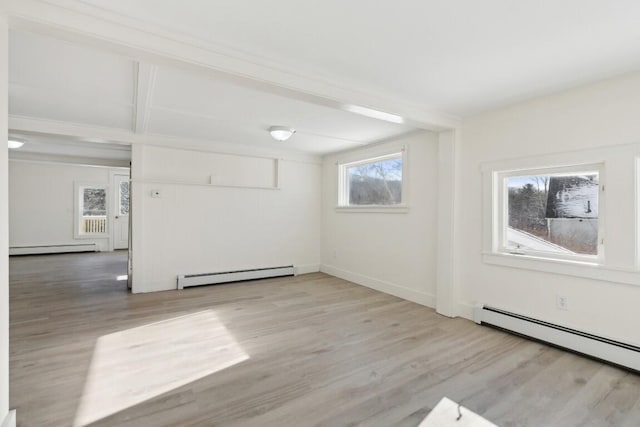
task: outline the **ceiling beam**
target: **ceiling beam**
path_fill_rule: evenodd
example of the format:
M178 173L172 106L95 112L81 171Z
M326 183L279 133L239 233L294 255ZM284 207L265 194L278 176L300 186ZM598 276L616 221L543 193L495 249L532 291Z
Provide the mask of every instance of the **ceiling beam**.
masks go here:
M440 112L428 107L412 104L389 93L375 93L371 88L355 87L345 82L329 81L319 76L302 75L295 70L286 68L281 64L262 57L251 56L241 51L184 35L179 35L160 27L142 22L75 0L4 0L4 4L9 20L10 28L20 30L35 32L107 50L139 60L181 67L231 81L235 83L329 107L350 111L354 105L402 117L409 126L436 131L457 128L462 123L459 117Z
M46 163L95 166L126 168L130 167L130 160L81 156L62 155L43 152L14 151L10 153L9 161L22 161Z
M133 129L135 133L141 134L146 132L149 118L152 98L155 85L155 81L157 66L143 62L136 62L136 81L134 97L133 124Z
M219 142L208 140L146 133L142 134L136 133L132 130L96 126L20 116L9 115L9 132L13 135L26 137L28 140L29 135L49 135L65 137L73 140L97 143L101 143L133 145L144 145L167 148L178 148L188 150L228 154L243 155L253 157L273 157L285 160L306 162L317 164L321 164L321 155L308 154L280 148L282 144L273 141L267 142L263 145L250 145Z

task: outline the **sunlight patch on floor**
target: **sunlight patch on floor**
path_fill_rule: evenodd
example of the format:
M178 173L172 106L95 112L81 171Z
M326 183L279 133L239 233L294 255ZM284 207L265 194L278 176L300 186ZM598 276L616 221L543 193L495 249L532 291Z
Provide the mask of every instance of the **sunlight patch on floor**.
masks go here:
M214 312L208 310L102 336L97 340L73 426L84 426L209 375L250 359Z
M123 281L128 280L128 275L120 275L116 277L116 280L119 281Z

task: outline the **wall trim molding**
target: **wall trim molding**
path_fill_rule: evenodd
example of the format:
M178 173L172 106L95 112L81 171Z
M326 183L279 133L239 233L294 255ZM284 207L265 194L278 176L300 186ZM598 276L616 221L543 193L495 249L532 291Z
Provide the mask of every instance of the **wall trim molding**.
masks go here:
M177 289L177 284L175 280L163 280L161 281L145 282L141 287L138 283L134 289L132 289L132 293L146 293L162 291L169 291ZM301 265L294 265L295 269L296 275L312 273L321 271L321 267L320 264L305 264Z
M151 103L155 87L157 66L144 62L136 61L135 98L133 121L133 131L138 134L146 132L150 115Z
M634 268L617 267L604 264L593 264L584 262L546 258L524 255L518 255L492 252L482 254L482 259L484 263L506 267L535 271L546 273L591 279L599 281L624 284L629 285L640 286L640 272Z
M413 290L398 284L370 277L362 274L341 269L337 267L325 264L320 265L320 271L327 274L388 294L422 305L432 308L436 307L436 299L434 295Z
M438 149L437 234L436 283L436 310L439 314L450 317L456 317L455 301L458 285L456 277L457 272L455 268L456 256L455 249L456 217L456 176L457 164L456 157L458 149L460 132L455 130L438 133Z
M175 279L152 281L146 281L140 284L134 281L132 289L133 294L143 293L147 293L165 291L177 291L177 278L173 278ZM142 274L138 276L134 269L134 278L136 278L138 282L142 281L140 277Z
M34 245L29 245L9 246L9 255L23 255L46 254L82 252L100 252L100 246L96 243L70 243L64 244Z
M304 274L315 273L320 271L320 264L305 264L303 265L294 265L295 271L295 275L300 275Z
M31 156L28 154L40 154L38 153L31 153L26 152L22 153L12 153L12 156L7 160L10 162L18 162L38 164L59 165L77 167L102 168L112 170L129 170L129 161L127 160L125 166L125 161L114 161L112 165L110 159L85 158L65 156L61 156L41 155Z
M16 427L16 410L12 410L8 412L4 418L0 427Z
M460 302L457 305L457 314L458 316L469 320L474 321L475 310L476 306L468 303L464 303Z

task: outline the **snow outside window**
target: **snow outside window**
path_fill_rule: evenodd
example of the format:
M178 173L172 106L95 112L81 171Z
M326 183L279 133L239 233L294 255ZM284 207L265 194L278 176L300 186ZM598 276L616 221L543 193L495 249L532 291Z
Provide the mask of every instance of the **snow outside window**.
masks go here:
M598 164L580 167L556 168L552 170L520 171L499 174L500 200L502 214L498 225L500 229L498 250L512 254L530 255L564 259L581 259L587 261L597 261L602 249L602 240L600 236L601 206L600 200L601 184L601 173Z
M107 234L107 216L108 202L107 187L102 185L75 184L76 222L76 228L75 237L77 238L94 236Z

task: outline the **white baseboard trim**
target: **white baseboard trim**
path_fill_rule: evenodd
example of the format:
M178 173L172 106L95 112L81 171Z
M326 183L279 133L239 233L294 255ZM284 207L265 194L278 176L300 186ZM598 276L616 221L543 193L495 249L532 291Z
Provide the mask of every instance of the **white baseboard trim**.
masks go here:
M466 303L458 303L458 307L457 314L460 317L462 317L469 320L474 321L475 309L475 305L473 305Z
M94 243L89 243L85 244L71 244L31 246L25 246L9 247L9 255L18 255L41 254L69 253L74 252L98 252L99 250L98 246Z
M197 274L179 274L177 278L177 288L181 290L188 287L207 285L223 284L253 280L295 275L295 271L293 265L284 265L286 266L267 267L263 268L214 272Z
M385 293L435 309L436 300L434 295L421 292L393 283L373 278L368 276L338 268L330 265L322 264L320 267L320 271L333 276Z
M132 289L132 293L136 294L141 293L147 293L163 291L176 290L177 288L177 280L149 282L141 283L136 283L135 274L134 276Z
M523 336L548 343L605 361L640 372L640 348L628 342L623 342L592 334L588 332L574 329L489 306L478 305L476 312L476 323L500 328L507 331L511 331Z
M321 271L320 270L320 265L318 264L309 264L305 265L296 265L295 268L295 274L297 275L313 273Z
M131 292L135 294L142 293L147 293L172 290L177 290L177 284L176 279L170 280L140 283L136 283L135 274L134 275L134 284ZM296 275L316 272L320 271L320 264L309 264L307 265L303 265L295 266Z
M16 427L16 411L14 410L10 410L6 415L1 425L1 427Z

